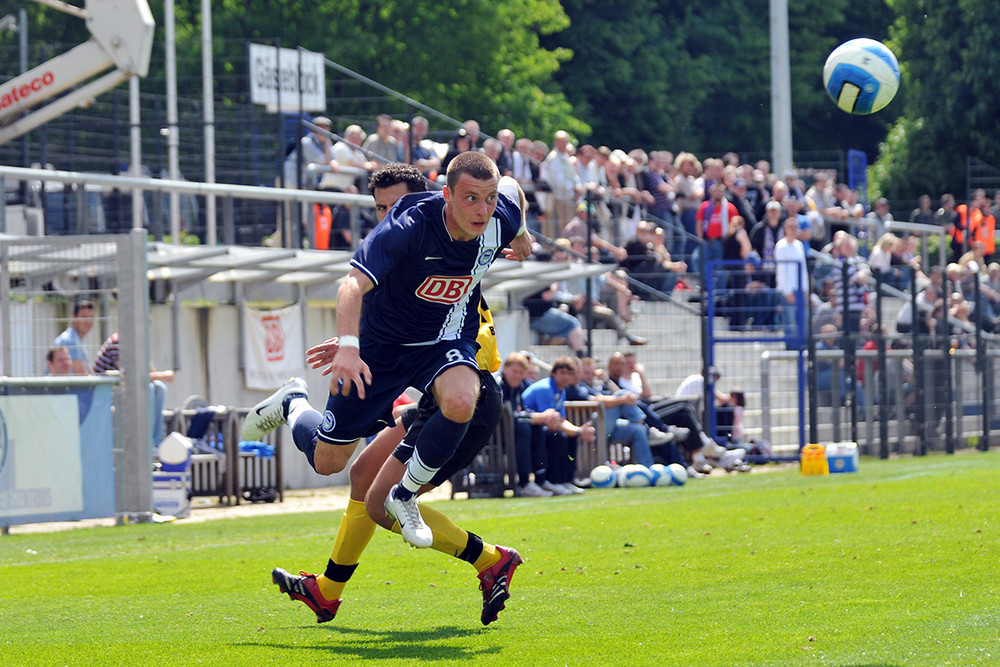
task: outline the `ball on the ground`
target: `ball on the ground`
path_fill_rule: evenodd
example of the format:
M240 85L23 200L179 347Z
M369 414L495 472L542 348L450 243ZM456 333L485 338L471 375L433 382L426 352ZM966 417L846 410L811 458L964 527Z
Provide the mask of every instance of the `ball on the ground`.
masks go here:
M856 38L843 43L830 53L823 68L823 82L827 93L840 109L848 113L863 115L874 113L885 107L894 97L900 85L899 64L894 54L883 43L867 38Z
M627 487L641 487L650 486L652 482L652 476L648 468L640 464L628 464L622 468L622 472L619 480L620 486Z
M684 485L688 478L688 476L686 468L680 464L676 463L672 463L667 466L667 469L672 485L679 486Z
M653 486L670 486L672 483L672 478L667 466L661 463L654 463L650 468L651 475L653 476Z
M614 469L606 465L598 465L590 472L590 479L593 486L597 488L604 488L614 486L616 481Z

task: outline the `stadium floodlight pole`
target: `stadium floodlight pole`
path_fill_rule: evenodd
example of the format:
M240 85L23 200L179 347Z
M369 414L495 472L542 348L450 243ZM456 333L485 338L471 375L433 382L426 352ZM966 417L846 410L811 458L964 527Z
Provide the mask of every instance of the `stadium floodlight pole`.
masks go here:
M174 0L164 0L165 47L165 67L167 98L167 127L165 131L168 147L168 173L170 179L175 181L180 179L179 160L179 140L176 69L175 16ZM180 245L181 239L180 195L172 191L169 196L171 238L173 245Z
M772 123L772 173L783 174L793 167L790 67L788 23L788 0L770 0L771 119Z
M206 183L216 183L215 162L215 129L213 73L212 20L211 0L201 0L201 20L203 103L204 179ZM208 194L205 201L206 219L206 244L213 247L217 241L216 199L214 194Z

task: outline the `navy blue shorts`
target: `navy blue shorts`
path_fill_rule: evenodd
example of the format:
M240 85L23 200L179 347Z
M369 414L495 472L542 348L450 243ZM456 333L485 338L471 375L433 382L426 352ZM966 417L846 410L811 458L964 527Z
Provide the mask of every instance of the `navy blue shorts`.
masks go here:
M439 342L429 346L411 346L380 344L361 345L361 357L371 370L372 384L365 388L366 398L362 400L357 395L356 387L352 386L350 394L346 396L339 393L330 395L318 434L321 441L337 445L348 445L360 438L372 436L395 423L392 414L392 404L405 389L411 386L428 394L435 378L450 367L465 365L479 371L475 358L478 345L475 341L456 340Z
M480 391L478 401L467 431L452 457L434 476L431 482L432 486L439 486L458 472L471 464L495 432L502 414L502 392L496 380L488 371L480 370ZM417 405L408 409L402 416L402 421L407 430L406 436L393 452L393 456L403 463L408 462L412 455L415 443L424 425L430 417L438 411L438 406L430 393L425 393Z

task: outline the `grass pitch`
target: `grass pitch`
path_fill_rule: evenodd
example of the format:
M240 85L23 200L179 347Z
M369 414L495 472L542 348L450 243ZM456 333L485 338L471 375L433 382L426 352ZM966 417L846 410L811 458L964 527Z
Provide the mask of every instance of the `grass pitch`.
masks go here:
M803 478L794 470L691 481L682 488L592 490L578 497L439 502L435 505L487 540L517 547L526 559L514 577L507 608L489 628L479 624L481 599L472 567L436 552L413 550L385 531L378 531L348 589L337 619L318 626L310 610L280 594L268 576L271 568L323 570L339 516L315 513L4 536L0 541L0 663L22 665L222 665L340 663L522 665L801 665L983 665L1000 663L1000 546L997 502L1000 497L1000 451L886 461L863 459L859 473Z

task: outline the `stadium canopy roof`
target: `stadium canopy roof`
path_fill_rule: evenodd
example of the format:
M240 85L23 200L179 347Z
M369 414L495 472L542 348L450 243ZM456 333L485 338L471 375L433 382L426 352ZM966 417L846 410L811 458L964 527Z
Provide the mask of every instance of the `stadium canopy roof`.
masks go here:
M332 284L345 277L350 268L351 251L299 250L276 248L233 246L185 246L151 242L147 252L147 279L169 281L179 289L205 281L211 283L251 284L269 282L306 287L316 284ZM78 279L103 278L114 280L115 242L88 244L88 253L82 254L61 243L50 243L43 237L36 243L24 244L20 243L9 248L8 269L11 279L39 284L65 276ZM500 259L490 268L482 283L488 294L519 296L542 288L553 282L598 275L613 269L612 265L536 261L516 262Z

